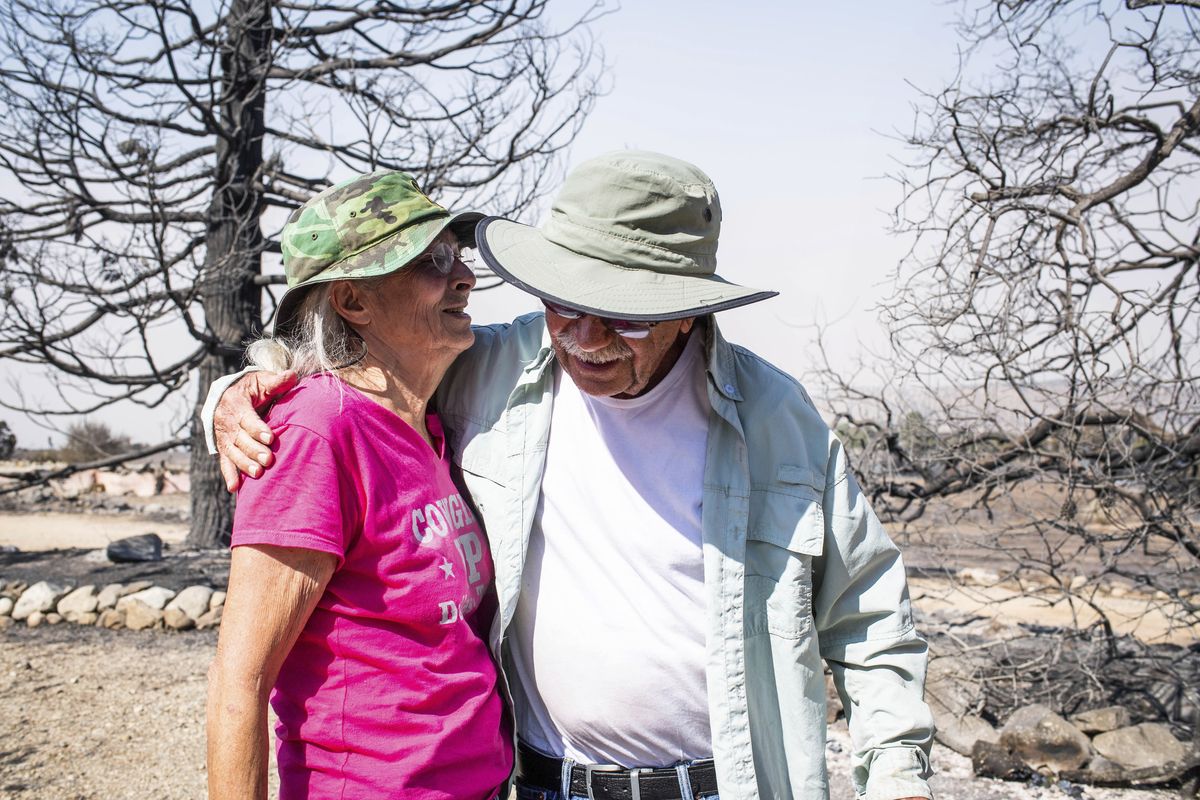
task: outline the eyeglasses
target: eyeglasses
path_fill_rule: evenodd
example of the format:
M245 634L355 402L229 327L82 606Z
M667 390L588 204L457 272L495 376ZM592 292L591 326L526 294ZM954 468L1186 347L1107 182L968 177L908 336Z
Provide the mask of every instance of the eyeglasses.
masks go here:
M593 316L615 333L626 339L639 339L648 337L651 329L659 323L607 318L543 300L544 307L556 315L569 320L576 320L586 316Z
M430 264L442 275L449 275L457 261L461 261L470 267L469 257L463 255L458 248L444 241L436 243L429 251L428 255L413 264L416 266Z

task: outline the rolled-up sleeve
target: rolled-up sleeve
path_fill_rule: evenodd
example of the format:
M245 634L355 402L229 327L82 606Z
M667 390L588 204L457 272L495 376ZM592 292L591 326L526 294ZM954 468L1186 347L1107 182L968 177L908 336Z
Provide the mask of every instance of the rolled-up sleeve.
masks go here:
M250 366L239 372L218 378L212 382L200 413L200 419L209 455L216 455L217 451L215 442L214 419L216 407L225 391L242 377L251 372L258 371L258 367Z
M907 797L932 797L927 781L931 773L929 754L934 732L931 713L923 698L927 645L914 629L903 561L847 467L841 443L831 437L830 458L823 500L826 526L824 552L817 566L813 607L822 656L829 665L843 703L853 743L853 779L857 793L868 800L895 800Z

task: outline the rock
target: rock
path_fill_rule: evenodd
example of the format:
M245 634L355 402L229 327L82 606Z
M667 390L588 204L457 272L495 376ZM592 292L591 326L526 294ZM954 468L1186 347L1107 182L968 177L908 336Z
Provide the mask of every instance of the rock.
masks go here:
M45 615L45 622L49 625L56 625L63 622L63 616L55 612L50 612Z
M100 613L95 624L99 627L110 629L117 629L125 626L125 612L115 609L105 609Z
M35 628L43 624L46 615L40 611L33 611L24 618L26 623L29 628Z
M977 711L984 703L983 683L976 677L981 669L988 666L979 659L960 655L936 654L930 659L927 670L925 691L927 700L935 700L951 713L958 716Z
M1000 743L978 740L972 750L971 757L973 770L977 776L1005 780L1024 780L1033 773L1022 759Z
M1000 576L997 572L975 567L960 569L958 575L959 579L964 583L985 586L991 586L1000 582Z
M142 630L154 627L160 624L163 619L163 612L159 609L146 604L140 600L127 598L123 598L119 610L125 612L124 625L131 630Z
M195 620L189 616L185 610L177 607L168 607L162 614L163 623L165 627L176 630L183 630L191 628L195 626Z
M73 621L75 616L93 612L97 609L98 601L94 585L84 585L69 593L60 600L56 607L58 613L68 620Z
M1045 767L1056 773L1066 770L1077 770L1090 759L1091 747L1087 736L1044 705L1036 704L1019 709L1007 720L1000 733L999 743L1024 761L1027 765L1035 770Z
M1131 722L1129 711L1125 707L1115 706L1081 712L1070 717L1069 721L1082 732L1089 735L1106 732L1129 726Z
M1099 754L1095 754L1088 763L1087 768L1088 771L1096 774L1114 774L1124 771L1119 765Z
M74 615L72 618L67 618L72 622L81 625L96 625L100 614L93 612L88 613L82 613Z
M1175 738L1169 726L1159 723L1145 723L1099 734L1093 739L1093 746L1100 755L1126 769L1161 767L1171 762L1181 761L1187 756L1187 746Z
M27 583L23 581L18 580L8 582L3 591L4 596L11 598L15 601L28 587Z
M940 715L935 711L936 740L941 744L963 755L971 756L974 751L974 747L977 742L998 743L1000 734L992 725L977 715L970 714L959 717Z
M193 585L182 590L174 597L166 607L167 610L178 609L186 613L189 618L194 621L208 611L211 598L215 591L210 587L197 585Z
M102 611L114 608L124 589L124 585L119 583L111 583L104 586L97 595L97 606L96 611Z
M209 608L210 610L220 608L224 605L227 592L218 590L219 591L214 591L210 599Z
M963 755L970 756L976 741L997 742L999 734L992 726L975 713L984 703L982 683L974 678L979 665L975 660L959 656L941 656L930 660L927 675L925 697L934 715L937 741Z
M1158 766L1127 769L1099 756L1094 758L1086 770L1062 772L1062 777L1073 782L1100 785L1143 787L1178 782L1180 787L1179 797L1192 798L1197 796L1195 791L1200 765L1200 754L1191 754L1181 761L1170 761Z
M196 629L203 630L212 627L219 626L222 618L223 610L223 606L218 607L210 610L196 620Z
M0 616L0 631L5 630L15 624L11 616Z
M5 597L0 597L0 616L5 617L10 616L14 606L14 602L11 598Z
M25 620L33 611L45 613L54 609L58 601L70 591L70 586L42 581L31 586L23 592L15 604L11 614L15 620Z
M155 610L161 611L175 595L175 591L159 586L153 586L135 593L126 595L118 600L116 608L123 609L133 603L141 603Z
M106 554L109 560L118 563L129 563L158 561L162 559L162 539L156 534L151 533L128 537L111 542L106 549Z
M142 591L153 586L153 582L146 580L141 580L126 584L125 584L119 593L119 597L122 597Z

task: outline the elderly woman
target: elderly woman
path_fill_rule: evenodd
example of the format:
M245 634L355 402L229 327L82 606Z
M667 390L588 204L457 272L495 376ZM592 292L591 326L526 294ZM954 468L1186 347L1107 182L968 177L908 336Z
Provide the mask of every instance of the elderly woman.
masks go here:
M290 350L300 382L268 412L277 437L278 466L243 484L238 496L228 594L210 685L208 708L208 763L210 798L266 798L268 693L276 714L281 798L444 798L490 800L508 776L513 758L494 666L485 641L492 568L485 537L452 480L438 418L428 410L429 399L453 359L474 341L466 306L475 278L459 256L460 241L471 242L476 214L452 215L423 195L408 174L377 172L334 186L295 211L283 232L283 258L289 286L276 314L275 333L287 350L263 341L251 347L251 360L277 369L276 352Z

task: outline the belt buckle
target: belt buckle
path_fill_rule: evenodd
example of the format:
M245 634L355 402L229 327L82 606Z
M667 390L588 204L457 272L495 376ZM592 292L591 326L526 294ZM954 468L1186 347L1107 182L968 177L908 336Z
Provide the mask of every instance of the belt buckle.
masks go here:
M585 784L588 800L595 800L592 784L592 775L596 772L620 772L625 771L621 767L614 765L598 765L588 764L584 766L585 774ZM637 796L633 800L640 800Z

